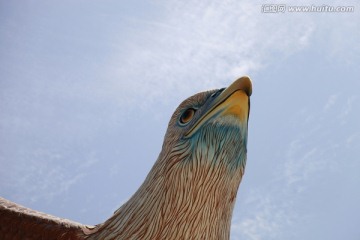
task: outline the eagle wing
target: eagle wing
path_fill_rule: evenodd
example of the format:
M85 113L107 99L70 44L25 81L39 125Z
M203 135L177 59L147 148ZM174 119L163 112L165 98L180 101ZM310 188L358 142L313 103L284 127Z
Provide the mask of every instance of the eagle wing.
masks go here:
M30 240L35 239L67 239L76 240L85 239L86 234L92 227L87 226L65 219L58 218L50 215L29 209L2 198L0 196L0 239L4 240L11 239L15 240L18 239L26 239Z

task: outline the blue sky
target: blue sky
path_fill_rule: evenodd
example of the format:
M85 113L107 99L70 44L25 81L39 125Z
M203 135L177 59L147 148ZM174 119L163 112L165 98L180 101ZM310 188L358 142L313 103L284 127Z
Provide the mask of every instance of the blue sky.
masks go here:
M330 4L324 1L299 1L297 5L355 6L352 13L312 12L261 13L263 1L176 1L60 1L0 1L0 196L41 211L87 224L96 224L105 220L136 191L157 158L169 118L181 101L197 92L227 86L239 76L250 75L253 80L253 90L249 128L248 159L245 175L240 187L232 223L232 239L258 240L263 239L341 239L360 240L360 123L360 4L356 1L334 1ZM291 7L291 1L266 1L267 4L284 4Z

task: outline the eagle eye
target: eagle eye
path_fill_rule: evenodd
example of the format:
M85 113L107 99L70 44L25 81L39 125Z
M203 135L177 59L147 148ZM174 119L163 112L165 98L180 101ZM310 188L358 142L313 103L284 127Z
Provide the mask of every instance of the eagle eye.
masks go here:
M196 110L197 109L192 108L188 108L188 109L184 111L180 118L180 122L182 125L186 124L191 121L195 114Z

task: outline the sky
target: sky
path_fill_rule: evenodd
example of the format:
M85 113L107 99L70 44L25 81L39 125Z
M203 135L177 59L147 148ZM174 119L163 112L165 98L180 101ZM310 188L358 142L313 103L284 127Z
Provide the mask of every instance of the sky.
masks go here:
M239 190L232 221L231 240L292 239L360 240L360 3L356 1L297 1L297 7L352 6L353 12L319 12L291 11L292 1L261 1L239 0L215 1L177 1L173 0L141 1L10 1L0 0L0 196L37 210L86 224L97 224L103 222L137 190L158 156L170 116L181 101L200 91L225 87L241 76L248 75L253 79L253 91L249 124L248 156L245 174ZM284 9L276 14L268 9Z

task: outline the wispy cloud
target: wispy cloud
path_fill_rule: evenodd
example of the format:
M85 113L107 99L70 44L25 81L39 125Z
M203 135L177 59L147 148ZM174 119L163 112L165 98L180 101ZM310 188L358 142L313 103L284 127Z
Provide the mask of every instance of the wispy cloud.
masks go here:
M261 3L255 4L251 1L228 1L220 3L215 1L189 1L185 2L173 1L159 2L159 7L166 10L157 20L148 22L141 22L141 32L130 33L131 42L121 46L114 53L108 65L110 69L108 79L111 83L106 84L112 89L105 89L107 93L116 91L117 95L130 101L134 99L133 94L141 95L146 94L146 105L158 99L171 100L175 95L187 95L203 90L225 86L235 78L245 74L251 74L274 62L274 57L281 59L307 47L316 28L311 18L305 19L296 15L271 15L261 14ZM128 20L128 25L139 26L137 21ZM127 84L124 89L124 80Z
M341 42L340 33L334 30L343 22L337 20L339 16L332 14L297 14L293 13L275 14L261 13L262 1L227 1L221 3L209 0L200 2L196 1L181 2L177 1L157 1L157 7L162 11L156 19L126 19L128 25L140 30L136 31L120 32L121 36L126 35L128 42L117 41L120 37L116 37L112 44L116 47L105 68L109 75L104 78L103 89L96 89L106 95L119 99L125 103L131 103L139 96L146 96L146 101L137 104L145 107L155 101L166 102L176 98L175 102L188 95L200 91L225 86L234 79L245 74L253 75L266 67L276 67L276 64L304 49L320 39L327 38L327 44L321 46L319 50L329 57L336 58L343 55L344 46ZM350 24L345 27L346 32L355 31L356 26ZM340 19L351 21L351 14L344 14ZM281 4L292 5L291 1L282 1ZM303 1L303 4L316 4L312 1ZM329 21L333 22L330 29ZM334 52L334 48L340 49Z
M11 166L7 166L7 171L12 171L11 175L5 173L1 174L8 177L2 184L2 187L6 189L11 189L13 195L17 201L23 201L22 197L25 197L33 202L37 202L40 198L42 201L51 202L56 197L60 196L67 192L73 185L77 183L86 176L86 169L92 166L97 161L92 158L86 159L78 164L73 164L73 170L76 170L70 174L65 163L70 163L63 160L64 156L60 153L56 151L47 149L35 149L32 153L23 155L23 158L17 164L23 166L17 166L13 170Z
M282 152L279 162L273 169L276 169L266 185L251 190L247 195L241 206L247 209L236 212L232 227L232 232L234 239L249 239L253 240L272 239L287 239L291 236L294 240L301 222L306 222L315 216L316 212L301 212L297 209L301 208L302 202L309 192L309 188L315 185L322 189L322 184L326 185L327 177L341 176L340 167L343 161L351 165L356 165L357 160L355 156L343 158L342 152L344 151L356 153L360 142L360 129L351 127L345 130L343 126L354 120L356 114L353 109L357 96L351 96L347 98L339 98L340 94L331 94L320 111L313 109L302 110L296 113L293 128L301 128ZM337 191L335 187L333 195ZM342 134L345 137L339 138Z
M274 239L279 239L284 231L284 228L291 225L293 219L297 217L294 210L290 207L292 206L291 202L285 201L280 202L275 199L275 197L268 194L265 189L253 190L246 198L247 199L244 205L249 209L243 212L244 215L235 216L233 220L232 229L232 239L247 239L251 240ZM282 193L277 189L273 188L272 193L277 195Z
M346 124L347 120L347 118L350 112L353 111L353 107L354 103L358 100L358 96L357 95L353 95L346 98L346 102L343 106L338 117L342 125Z
M357 143L359 146L360 142L360 132L357 132L349 136L346 140L346 144L347 148L353 147L352 144Z
M325 105L323 109L325 110L323 111L326 111L330 109L336 102L338 99L340 95L339 93L335 93L337 94L333 94L329 96L328 100Z

